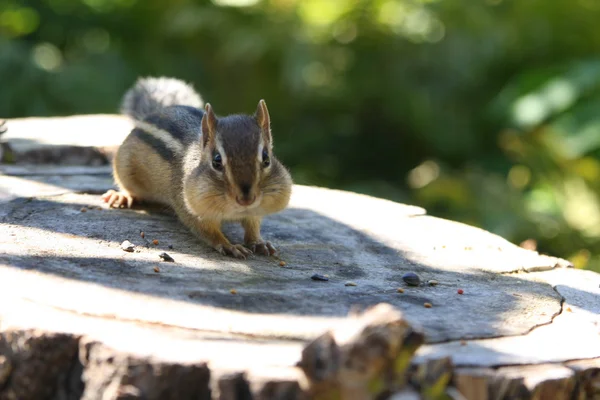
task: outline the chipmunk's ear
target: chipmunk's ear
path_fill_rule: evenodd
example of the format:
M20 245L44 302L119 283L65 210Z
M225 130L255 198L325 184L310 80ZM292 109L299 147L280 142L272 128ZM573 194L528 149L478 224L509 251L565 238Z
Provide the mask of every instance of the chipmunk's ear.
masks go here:
M211 106L209 103L206 103L205 108L205 112L202 119L201 123L202 129L202 140L203 146L206 146L208 142L214 140L217 124L217 119Z
M263 136L270 145L272 142L272 138L270 126L270 118L268 110L265 101L261 99L258 104L257 110L256 111L254 117L261 129Z

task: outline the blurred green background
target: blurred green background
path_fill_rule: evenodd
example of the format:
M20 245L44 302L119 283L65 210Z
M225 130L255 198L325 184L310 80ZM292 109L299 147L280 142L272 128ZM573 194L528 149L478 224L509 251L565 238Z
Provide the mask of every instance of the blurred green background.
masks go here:
M515 242L537 243L538 251L569 258L578 268L600 269L600 1L596 0L372 0L200 0L0 0L0 118L116 112L122 95L139 75L171 75L190 81L220 114L254 111L259 98L265 98L271 112L277 155L290 167L297 182L346 189L423 206L431 214L482 227Z

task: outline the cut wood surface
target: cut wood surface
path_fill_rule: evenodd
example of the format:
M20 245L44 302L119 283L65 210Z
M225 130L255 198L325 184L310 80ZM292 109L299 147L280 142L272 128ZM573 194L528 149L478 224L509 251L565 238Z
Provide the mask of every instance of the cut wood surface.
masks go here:
M386 390L399 399L434 393L439 387L464 398L549 398L544 393L568 396L600 396L598 381L600 353L600 274L574 269L568 261L521 248L496 235L474 227L430 216L421 208L348 192L295 185L289 209L265 219L262 235L278 247L278 257L256 256L244 261L223 257L196 239L165 208L138 204L133 210L108 209L98 195L114 187L109 166L83 162L79 165L43 165L20 162L0 166L0 398L223 398L302 398L319 396L320 391L358 398ZM115 149L127 133L131 123L118 116L80 116L76 117L9 120L4 140L16 155L44 151L53 145ZM405 380L388 377L402 359L411 360ZM234 242L242 241L241 228L233 223L224 230ZM401 277L409 271L419 275L422 285L409 287ZM120 248L125 239L136 245L132 253ZM166 251L175 261L165 263L158 255ZM386 348L375 356L366 350L379 346ZM313 274L325 275L329 281L311 280ZM367 365L368 374L349 365Z

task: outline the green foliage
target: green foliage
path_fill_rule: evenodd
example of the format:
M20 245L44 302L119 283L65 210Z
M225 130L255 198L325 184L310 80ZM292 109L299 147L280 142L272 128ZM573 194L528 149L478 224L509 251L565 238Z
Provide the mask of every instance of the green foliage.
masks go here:
M559 1L535 0L517 2L505 0L216 0L210 1L171 0L0 0L0 117L116 112L121 96L138 75L173 75L192 82L219 114L253 111L259 98L265 98L271 111L278 155L291 167L296 182L343 188L422 205L432 214L480 226L517 243L530 237L538 241L539 250L572 259L578 265L600 269L600 222L600 23L600 3L593 0Z

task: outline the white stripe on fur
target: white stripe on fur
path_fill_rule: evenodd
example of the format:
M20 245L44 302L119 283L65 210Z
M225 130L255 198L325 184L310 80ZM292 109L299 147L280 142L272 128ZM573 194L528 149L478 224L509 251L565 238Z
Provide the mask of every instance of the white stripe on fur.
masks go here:
M153 136L157 139L164 143L166 147L167 147L175 153L179 155L183 155L184 151L184 146L167 131L159 128L149 123L142 121L135 121L135 125L136 127Z

